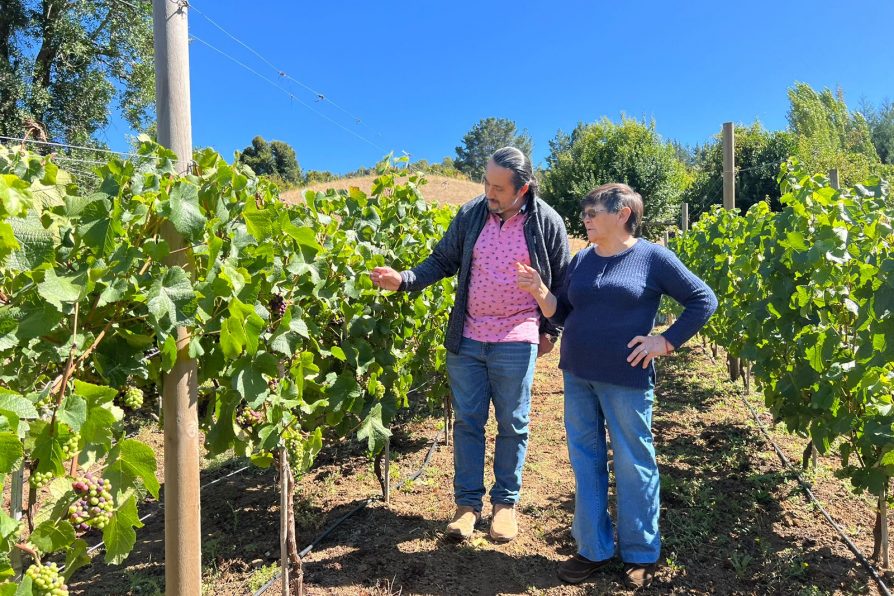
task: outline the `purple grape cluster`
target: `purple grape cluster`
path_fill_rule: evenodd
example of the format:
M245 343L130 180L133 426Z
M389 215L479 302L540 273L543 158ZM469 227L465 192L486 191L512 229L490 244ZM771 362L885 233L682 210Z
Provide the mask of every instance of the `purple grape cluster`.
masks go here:
M271 298L269 304L269 308L272 313L278 317L282 317L286 313L287 307L286 303L282 296L278 294L274 294Z
M72 488L78 494L79 499L69 507L69 519L78 532L85 532L91 528L103 529L111 518L114 506L112 497L110 493L111 487L109 480L98 478L89 473L72 482Z
M47 565L33 564L27 569L26 574L32 581L32 588L31 593L37 596L66 596L69 592L64 580L56 563L51 563Z

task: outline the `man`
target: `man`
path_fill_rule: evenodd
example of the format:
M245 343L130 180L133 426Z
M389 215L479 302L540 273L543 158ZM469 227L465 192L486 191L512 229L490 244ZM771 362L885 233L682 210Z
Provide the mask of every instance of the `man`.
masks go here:
M492 400L498 427L493 465L495 482L490 492L493 512L489 534L495 541L508 542L519 533L515 509L519 499L527 443L531 392L535 358L552 350L559 330L542 316L532 295L516 286L517 262L533 267L552 291L560 289L569 259L567 233L561 217L536 194L537 184L529 158L516 148L508 147L496 151L489 160L484 179L485 193L462 206L430 256L412 270L399 272L389 267L377 267L370 273L373 283L386 290L412 291L422 289L448 276L458 274L456 299L446 332L447 368L454 409L454 493L457 510L447 529L447 536L459 539L470 538L480 518L484 493L485 426Z

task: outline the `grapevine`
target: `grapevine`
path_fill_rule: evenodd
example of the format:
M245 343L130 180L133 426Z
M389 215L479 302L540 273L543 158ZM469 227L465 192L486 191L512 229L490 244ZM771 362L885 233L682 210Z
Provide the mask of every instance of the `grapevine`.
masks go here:
M84 192L50 158L0 146L0 424L0 441L4 446L0 475L27 465L36 506L26 511L27 522L4 542L8 550L0 553L0 578L14 578L9 552L29 539L25 529L33 525L36 535L57 537L32 545L40 557L69 550L87 530L114 532L114 540L106 540L106 561L120 564L135 543L140 496L160 497L155 455L149 446L127 435L124 411L142 408L145 389L158 384L178 359L175 329L186 326L190 334L188 353L197 360L205 447L210 457L232 450L265 467L281 444L287 445L295 474L306 472L325 442L354 437L375 453L389 437L388 425L418 381L444 370L443 334L453 295L453 280L445 280L421 292L382 297L366 272L387 262L408 269L443 235L453 211L429 206L419 192L425 178L400 169L405 159L380 163L372 191L309 193L299 205L281 202L276 187L241 164L228 164L211 149L195 153L193 173L177 174L174 154L143 138L131 161L112 159L97 169L98 191ZM188 268L166 265L171 249L159 231L169 224L188 242ZM55 488L62 478L84 466L69 492ZM439 404L447 388L436 382L428 398ZM77 559L66 565L66 578L86 562ZM5 512L0 512L0 525L13 527Z

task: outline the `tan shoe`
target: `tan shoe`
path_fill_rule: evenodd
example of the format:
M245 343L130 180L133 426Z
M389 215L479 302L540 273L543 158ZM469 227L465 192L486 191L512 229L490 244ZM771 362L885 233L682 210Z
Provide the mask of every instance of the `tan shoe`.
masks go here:
M458 506L452 520L448 525L445 532L448 537L458 540L468 540L472 535L476 524L480 518L480 513L475 511L473 507L467 506Z
M514 505L508 504L495 504L493 510L493 514L489 533L492 539L497 542L508 542L514 539L518 533L518 527Z
M656 569L656 564L625 564L625 583L626 587L636 590L642 588L646 588L650 587L653 581Z

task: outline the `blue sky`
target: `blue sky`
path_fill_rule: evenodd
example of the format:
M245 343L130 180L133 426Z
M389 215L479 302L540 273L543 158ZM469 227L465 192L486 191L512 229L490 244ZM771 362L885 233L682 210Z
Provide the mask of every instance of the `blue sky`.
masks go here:
M291 143L303 168L343 172L374 163L389 151L435 162L453 154L462 137L479 119L492 116L512 119L534 137L534 162L543 162L557 130L571 131L578 122L627 116L653 118L662 136L689 144L706 142L727 121L750 123L757 118L772 130L786 127L787 89L800 80L818 89L841 87L852 110L864 99L876 104L894 97L894 43L891 38L894 4L891 0L740 2L671 1L589 2L372 2L317 2L190 0L197 10L190 13L190 32L280 85L284 92L196 40L190 47L193 137L196 146L212 146L229 159L258 135ZM208 21L200 11L299 83L324 94L329 101L317 101L314 94L276 71ZM118 121L107 130L107 141L113 149L126 149L128 130Z

